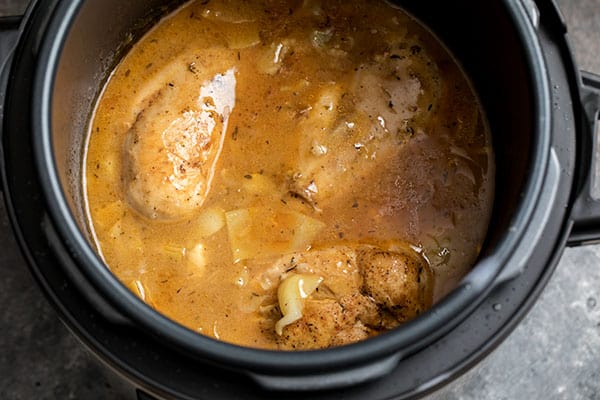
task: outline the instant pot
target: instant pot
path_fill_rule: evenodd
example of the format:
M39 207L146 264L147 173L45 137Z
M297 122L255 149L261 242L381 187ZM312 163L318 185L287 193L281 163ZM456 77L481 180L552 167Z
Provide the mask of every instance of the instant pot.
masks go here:
M414 397L428 393L473 366L507 336L533 304L549 278L565 247L600 241L600 203L596 197L592 171L595 166L596 128L600 106L600 77L579 71L574 63L563 18L552 0L459 0L451 2L428 0L395 1L424 23L449 47L470 77L487 113L492 130L497 166L495 207L486 242L476 266L448 296L418 318L392 331L359 343L321 351L283 352L250 349L224 343L194 333L154 311L123 286L95 253L87 226L81 186L81 162L88 122L100 91L119 57L160 17L182 2L151 0L45 0L32 3L22 21L3 21L15 30L0 32L5 46L17 41L2 71L1 169L3 190L16 237L38 283L69 328L92 352L138 386L140 397L199 399L307 398L384 399Z

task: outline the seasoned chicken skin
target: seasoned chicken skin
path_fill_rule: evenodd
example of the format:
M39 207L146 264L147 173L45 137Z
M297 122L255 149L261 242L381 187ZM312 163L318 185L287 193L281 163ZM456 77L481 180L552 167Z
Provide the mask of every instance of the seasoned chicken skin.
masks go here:
M413 251L407 249L402 251L390 251L369 247L363 247L358 250L357 259L363 279L362 292L371 298L379 305L392 313L399 321L404 322L417 316L426 309L430 307L431 296L430 289L431 273L423 257Z
M360 321L353 323L340 303L334 299L321 299L319 300L311 299L306 302L303 312L303 317L295 323L288 326L284 331L280 341L280 348L288 350L303 350L325 348L332 346L334 343L339 344L343 344L365 339L369 336L368 328L361 324Z
M339 246L324 250L312 250L285 258L290 261L280 262L280 269L284 271L283 280L288 273L309 273L322 278L320 285L304 302L301 317L283 328L282 333L278 339L279 348L288 350L324 348L356 342L397 326L401 323L417 316L431 305L431 294L432 280L429 266L424 258L409 246L401 245L388 249L372 246Z
M191 71L189 65L180 62L168 67L140 91L147 96L142 99L136 119L127 134L124 151L124 163L125 169L123 179L127 200L139 212L150 219L173 220L182 218L202 205L210 188L215 166L220 154L227 127L228 118L235 104L235 93L236 81L234 69L225 70L209 77L203 81L199 80L206 75Z

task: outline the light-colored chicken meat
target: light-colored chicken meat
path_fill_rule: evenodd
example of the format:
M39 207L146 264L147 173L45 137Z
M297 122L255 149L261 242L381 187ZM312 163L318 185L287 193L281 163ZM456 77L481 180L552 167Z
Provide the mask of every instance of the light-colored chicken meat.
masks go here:
M210 188L215 166L221 151L229 117L235 104L235 91L236 85L235 70L224 68L213 75L200 71L201 66L194 63L186 64L180 59L150 81L140 92L146 97L141 99L137 116L127 135L124 151L124 183L127 200L141 214L152 219L175 220L185 216L202 205ZM226 56L220 65L229 64Z

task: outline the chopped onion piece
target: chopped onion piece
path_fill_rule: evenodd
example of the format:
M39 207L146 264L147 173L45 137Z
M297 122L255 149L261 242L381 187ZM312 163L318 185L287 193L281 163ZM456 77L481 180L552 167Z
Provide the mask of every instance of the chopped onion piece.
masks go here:
M230 244L234 262L254 258L261 258L307 250L311 247L312 242L315 238L325 227L325 223L300 213L287 209L283 208L275 210L268 208L255 207L230 211L225 214Z
M146 293L145 288L143 284L140 280L136 279L131 282L128 286L131 291L142 300L145 301L146 299Z
M224 30L223 34L225 35L228 46L231 49L242 49L254 46L260 43L261 41L259 34L259 25L255 22L238 23L231 27L233 29Z
M154 307L154 303L152 301L149 291L147 287L142 280L141 276L139 279L135 279L129 282L127 286L130 291L131 291L139 298L147 304L152 307Z
M223 209L216 207L210 207L203 211L198 217L196 221L198 227L196 231L198 235L205 238L210 236L218 232L224 227L225 223L225 213Z
M261 10L260 8L256 7L255 8L251 2L242 2L218 1L213 0L209 2L201 2L201 6L199 13L203 17L213 21L230 23L234 24L238 24L256 21Z
M113 202L109 203L94 211L95 215L94 223L104 229L110 228L114 223L120 220L123 215L126 211L124 203L120 200L118 200Z
M277 187L273 181L267 176L256 173L254 174L246 175L243 184L244 189L249 192L253 194L258 194L262 196L269 196L273 194L277 193Z
M284 328L288 325L293 323L301 318L305 299L309 297L318 287L324 278L316 275L296 274L292 274L285 279L280 285L278 289L278 296L279 306L283 316L276 324L275 328L278 335L282 335Z
M173 244L165 244L162 248L162 253L172 259L176 261L181 261L185 256L187 250L186 248L179 245Z
M187 254L188 258L190 262L195 268L195 272L199 272L201 275L205 271L207 264L206 250L203 244L199 243L191 250Z
M290 49L286 43L273 43L269 46L265 46L266 48L262 55L257 59L256 64L259 72L269 75L273 75L277 74L280 70L283 64L284 59L290 51Z

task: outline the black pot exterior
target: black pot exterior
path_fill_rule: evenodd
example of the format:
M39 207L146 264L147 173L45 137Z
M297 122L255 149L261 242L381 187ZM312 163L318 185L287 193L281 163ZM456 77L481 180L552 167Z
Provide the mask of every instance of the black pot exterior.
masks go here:
M87 240L76 164L81 161L82 138L101 80L111 68L116 49L139 20L148 21L147 9L162 10L163 1L113 2L114 7L100 0L61 1L36 2L24 28L10 73L3 125L4 189L16 233L36 277L65 321L88 346L117 369L157 394L188 398L243 394L246 399L266 395L243 377L236 378L240 385L228 385L223 368L245 373L272 387L303 389L343 386L376 377L372 374L391 373L376 388L369 384L347 391L347 398L386 398L423 392L468 366L492 348L508 332L531 305L550 274L564 246L569 230L568 210L572 200L576 142L575 110L570 100L575 80L563 39L552 21L540 24L529 1L494 2L462 1L434 5L439 12L427 14L432 2L399 2L424 21L448 44L472 77L491 122L498 165L496 208L483 258L453 293L427 313L397 330L355 345L315 352L282 353L242 348L200 336L164 318L136 298L104 266ZM519 286L518 294L499 302L504 310L493 323L483 321L489 303L509 285ZM551 15L552 6L548 1L540 8L543 16ZM553 101L561 101L562 112L553 109ZM318 392L310 398L327 398L327 392Z

